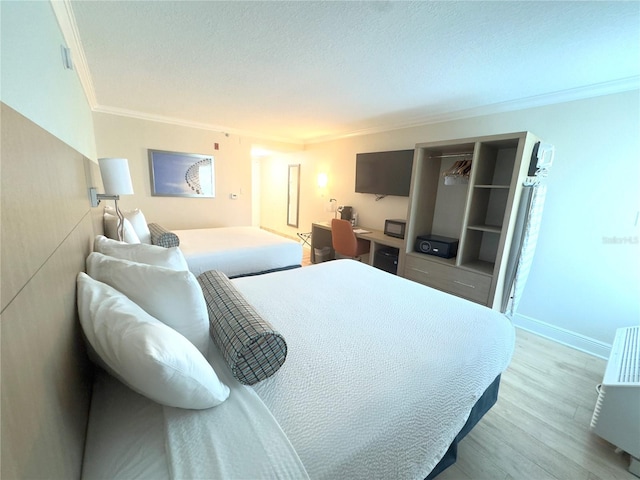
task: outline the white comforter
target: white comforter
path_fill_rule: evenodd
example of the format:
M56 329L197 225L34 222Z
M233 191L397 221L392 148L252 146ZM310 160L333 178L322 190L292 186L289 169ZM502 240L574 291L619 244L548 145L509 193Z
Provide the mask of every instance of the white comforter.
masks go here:
M258 311L287 339L288 355L285 364L274 376L253 387L242 386L232 378L218 351L210 351L210 362L233 393L224 404L204 412L161 407L142 397L123 409L108 391L101 404L94 399L91 414L99 419L90 423L83 478L156 478L217 478L234 480L247 478L328 479L423 479L433 469L465 422L473 405L493 380L507 367L514 347L514 330L507 318L497 312L347 259L232 281Z
M165 439L169 477L173 479L227 479L231 480L272 479L304 480L309 478L304 467L287 437L269 411L253 390L234 379L217 347L211 341L208 358L222 381L230 387L230 397L218 407L197 411L163 406L165 425Z
M234 280L236 286L254 306L288 341L288 358L276 375L253 387L286 433L312 479L425 478L438 462L466 420L472 407L488 386L508 365L514 348L515 334L510 321L500 313L350 260L339 260L296 270Z
M190 270L196 276L210 270L219 270L229 276L236 276L262 272L301 264L302 258L302 246L297 242L255 227L223 227L217 228L178 230L172 231L180 238L180 249L184 255Z

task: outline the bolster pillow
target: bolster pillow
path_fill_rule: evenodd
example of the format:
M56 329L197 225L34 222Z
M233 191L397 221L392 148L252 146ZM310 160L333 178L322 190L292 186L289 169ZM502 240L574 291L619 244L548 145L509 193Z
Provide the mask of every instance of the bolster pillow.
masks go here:
M256 312L230 281L226 275L217 271L207 271L198 277L207 305L210 324L210 335L221 351L232 372L233 376L243 384L252 385L273 375L283 364L286 358L287 346L284 337Z
M177 247L179 246L179 237L174 233L167 230L158 224L154 223L148 224L151 238L151 243L154 245L161 246L166 248Z

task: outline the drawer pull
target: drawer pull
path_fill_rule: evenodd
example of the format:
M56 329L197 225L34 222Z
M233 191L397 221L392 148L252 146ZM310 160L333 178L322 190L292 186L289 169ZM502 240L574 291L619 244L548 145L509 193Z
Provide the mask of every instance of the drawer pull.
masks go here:
M411 270L427 275L429 275L429 272L422 270L417 268L411 267Z
M473 285L465 283L455 280L452 282L466 287L473 288L475 289L475 285Z

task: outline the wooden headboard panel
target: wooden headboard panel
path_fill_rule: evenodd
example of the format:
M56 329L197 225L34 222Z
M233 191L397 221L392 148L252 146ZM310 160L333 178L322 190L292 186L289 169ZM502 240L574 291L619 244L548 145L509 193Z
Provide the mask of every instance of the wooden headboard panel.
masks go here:
M92 368L86 356L77 314L75 288L76 274L85 269L85 259L91 249L94 236L102 232L101 209L89 207L88 185L101 186L97 165L52 135L2 103L2 157L0 218L1 222L0 265L1 274L0 295L1 409L1 478L61 478L72 479L80 477L91 390Z

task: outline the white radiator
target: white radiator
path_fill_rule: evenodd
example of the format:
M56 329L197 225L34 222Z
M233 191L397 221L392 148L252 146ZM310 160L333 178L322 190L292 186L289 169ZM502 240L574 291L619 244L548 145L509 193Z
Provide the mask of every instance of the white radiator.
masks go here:
M598 435L631 455L631 464L628 470L640 477L640 326L617 329L614 341L602 384L598 388L599 394L591 422L591 429Z

